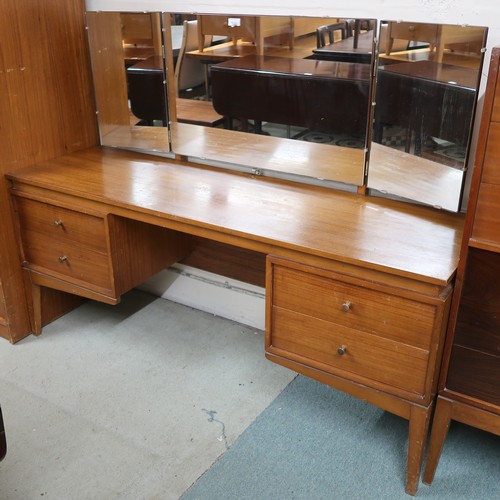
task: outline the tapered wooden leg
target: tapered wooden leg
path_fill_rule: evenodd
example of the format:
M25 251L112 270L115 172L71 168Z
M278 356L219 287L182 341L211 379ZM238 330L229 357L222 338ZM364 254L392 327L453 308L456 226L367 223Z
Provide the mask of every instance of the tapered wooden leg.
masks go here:
M410 411L409 428L408 461L407 468L406 485L405 492L411 495L415 495L418 489L424 451L432 408L432 404L428 407L424 408L417 406L412 406Z
M26 289L30 294L28 292L28 304L31 327L32 330L35 335L40 335L42 330L42 317L41 294L41 287L38 285L33 283L31 274L29 270L25 269L23 271L23 277Z
M41 295L41 286L33 284L31 286L32 293L33 307L33 323L32 325L34 335L40 335L42 331L42 318Z
M448 400L438 396L432 427L430 441L423 481L426 484L431 484L433 480L442 451L445 439L449 430L452 412L452 403Z

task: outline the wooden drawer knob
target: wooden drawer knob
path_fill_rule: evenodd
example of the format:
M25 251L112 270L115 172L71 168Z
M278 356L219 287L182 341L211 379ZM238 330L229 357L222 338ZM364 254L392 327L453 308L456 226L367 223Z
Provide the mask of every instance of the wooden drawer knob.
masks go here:
M343 303L341 307L342 311L347 312L349 311L351 307L351 302L349 301L347 301Z
M337 348L337 353L341 356L342 356L346 353L347 349L347 347L343 345L342 345Z

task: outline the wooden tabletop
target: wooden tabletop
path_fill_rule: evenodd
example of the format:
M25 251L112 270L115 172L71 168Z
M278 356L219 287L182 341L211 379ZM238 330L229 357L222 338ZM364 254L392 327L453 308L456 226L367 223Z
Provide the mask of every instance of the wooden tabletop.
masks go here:
M371 54L373 50L373 30L368 32L359 34L358 43L357 47L354 46L354 37L349 37L327 45L313 49L313 53L328 55L332 53L344 52L352 54Z
M319 77L341 79L370 81L370 67L365 64L352 63L348 62L326 61L268 56L247 55L247 56L230 60L218 64L211 69L214 71L241 71L256 72L264 74L283 74L295 76L303 76L309 78L314 78Z
M462 216L428 208L338 191L234 173L216 169L184 165L166 159L106 148L95 147L17 171L7 177L25 190L50 189L53 196L69 196L73 203L98 203L111 212L199 235L210 235L213 239L269 253L289 250L353 265L438 285L448 284L456 271L462 231Z
M205 48L202 52L195 50L187 52L185 56L196 58L204 62L211 63L225 61L250 55L256 55L256 47L254 43L239 40L235 45L233 42L222 43ZM264 55L272 56L298 58L303 58L313 55L313 50L316 46L316 36L306 36L295 40L292 50L287 46L279 46L269 45L264 47Z
M474 92L478 83L479 70L426 60L412 62L404 62L383 66L378 70L391 74L399 75L402 77L416 78L445 84L451 87L457 86L470 90Z
M368 181L368 187L386 193L408 199L417 200L422 203L452 211L460 211L461 190L464 174L462 170L454 168L376 143L372 141L370 149L370 157Z

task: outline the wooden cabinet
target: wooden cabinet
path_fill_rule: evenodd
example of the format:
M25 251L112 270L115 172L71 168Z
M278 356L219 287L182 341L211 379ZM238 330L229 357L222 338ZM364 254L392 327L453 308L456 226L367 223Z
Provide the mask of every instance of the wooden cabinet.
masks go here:
M424 479L426 483L432 483L451 419L500 435L500 225L498 219L500 204L500 81L498 77L500 60L500 47L493 50L486 93L477 152L460 261L449 326L439 392Z
M44 286L112 304L118 303L122 294L186 255L189 247L188 237L161 227L157 227L107 213L61 202L48 201L44 196L17 192L14 201L18 218L23 264L33 288L33 328L35 333L41 333L41 309L40 286Z
M242 38L246 40L255 42L257 55L263 55L264 49L264 40L269 37L283 35L287 37L291 48L293 44L293 22L291 17L258 16L202 15L198 17L198 48L201 53L204 49L204 35L214 35L225 36L233 39L235 44L237 40Z
M410 420L410 436L407 478L407 493L416 493L428 421L435 391L437 370L443 337L447 322L451 293L451 286L423 293L408 282L406 288L388 282L389 277L382 274L375 280L364 279L362 270L353 274L346 274L274 257L268 257L267 290L266 354L269 359L364 399Z
M438 46L441 29L441 25L436 24L401 22L391 22L388 23L387 38L387 43L386 54L389 55L391 53L394 39L399 39L411 41L428 42L433 47Z

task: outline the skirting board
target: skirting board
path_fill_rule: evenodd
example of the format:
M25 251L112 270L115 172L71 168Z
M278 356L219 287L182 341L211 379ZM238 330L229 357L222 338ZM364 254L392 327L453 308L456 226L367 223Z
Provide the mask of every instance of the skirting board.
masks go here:
M161 272L137 288L157 296L253 327L264 331L265 325L265 290L266 289L180 264L176 264Z

